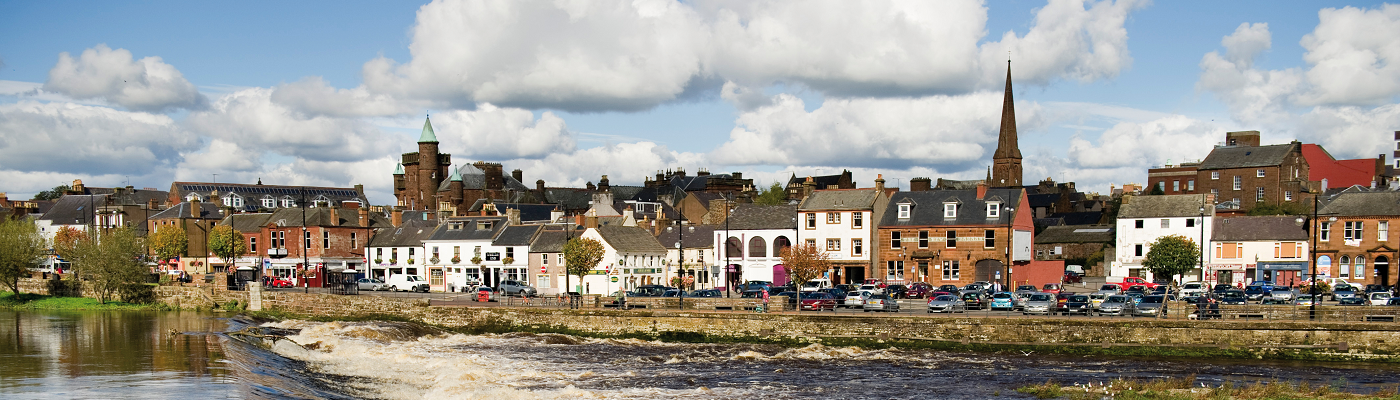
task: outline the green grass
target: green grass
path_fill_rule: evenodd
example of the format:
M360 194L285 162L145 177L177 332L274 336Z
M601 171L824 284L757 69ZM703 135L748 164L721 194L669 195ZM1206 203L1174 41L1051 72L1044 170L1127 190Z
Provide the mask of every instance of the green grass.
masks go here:
M169 306L162 304L133 304L113 301L105 303L101 303L96 299L81 297L61 297L24 293L17 295L12 292L0 292L0 309L29 310L171 310Z
M1341 389L1346 381L1340 381L1332 385L1312 386L1305 382L1269 381L1246 382L1238 384L1228 383L1217 386L1197 384L1194 374L1186 377L1170 379L1138 380L1115 379L1106 385L1102 384L1089 388L1078 384L1071 386L1061 386L1053 382L1021 387L1018 392L1044 399L1092 400L1107 398L1122 399L1161 400L1265 399L1272 400L1335 399L1364 399L1395 400L1400 398L1397 394L1400 386L1384 389L1368 394L1349 393Z

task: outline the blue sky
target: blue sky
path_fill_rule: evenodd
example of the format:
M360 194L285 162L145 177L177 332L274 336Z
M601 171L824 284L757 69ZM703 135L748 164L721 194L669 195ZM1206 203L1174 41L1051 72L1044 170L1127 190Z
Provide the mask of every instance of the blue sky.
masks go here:
M865 186L879 174L905 188L910 177L969 179L982 177L995 144L1005 49L1011 49L1026 182L1052 177L1092 191L1145 180L1147 167L1201 158L1228 130L1259 129L1267 142L1320 142L1340 158L1359 158L1388 152L1390 132L1400 128L1396 97L1400 92L1400 33L1400 8L1373 2L1138 2L1025 1L912 3L846 2L804 7L768 2L669 2L657 0L554 9L549 2L245 2L236 4L173 2L1 2L0 16L0 189L18 198L76 178L97 186L168 187L171 180L229 180L285 184L366 185L374 203L390 203L389 175L398 152L412 151L424 112L431 112L441 140L457 161L492 160L554 186L579 186L606 173L615 184L636 184L659 169L741 171L765 184L793 175L832 174L850 168ZM122 77L145 82L143 88L118 87Z

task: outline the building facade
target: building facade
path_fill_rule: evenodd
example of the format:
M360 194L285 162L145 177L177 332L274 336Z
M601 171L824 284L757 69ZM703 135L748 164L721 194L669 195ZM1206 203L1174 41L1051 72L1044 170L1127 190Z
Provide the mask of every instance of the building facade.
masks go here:
M1206 281L1227 284L1245 285L1257 281L1269 282L1274 284L1294 286L1306 279L1305 274L1308 270L1309 246L1306 219L1298 216L1239 216L1239 217L1214 217L1211 242L1208 248L1211 256L1205 272Z
M1124 196L1117 221L1116 232L1117 239L1116 258L1111 264L1109 275L1140 277L1150 280L1168 280L1176 277L1155 277L1143 267L1142 263L1152 244L1161 237L1172 235L1182 236L1194 242L1200 248L1213 235L1212 224L1216 209L1209 195L1154 195L1150 196ZM1199 281L1202 277L1199 264L1196 270L1183 279ZM1202 265L1210 263L1209 251L1205 253Z
M1342 278L1354 283L1395 285L1400 276L1397 272L1395 262L1400 240L1390 234L1389 229L1395 221L1400 220L1400 192L1353 187L1324 198L1318 212L1320 217L1311 223L1317 249L1315 259L1319 278Z
M873 249L877 254L875 272L869 277L891 283L927 282L934 285L953 284L961 286L977 281L996 282L1009 286L1026 279L1017 277L1016 268L1030 263L1034 239L1034 228L1024 189L995 189L981 185L975 190L937 190L898 192L892 195L877 229L877 234Z
M883 183L881 178L874 189L841 189L812 191L798 206L799 229L804 237L812 238L810 242L818 249L826 253L833 267L823 277L835 283L862 283L867 276L873 276L875 256L871 246L875 239L875 226L884 214L888 199L884 196Z

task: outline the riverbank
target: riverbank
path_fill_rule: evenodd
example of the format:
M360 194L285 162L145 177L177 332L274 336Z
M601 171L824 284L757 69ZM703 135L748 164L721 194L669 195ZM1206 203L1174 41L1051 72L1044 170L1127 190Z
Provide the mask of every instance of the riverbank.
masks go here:
M1018 388L1017 392L1045 399L1095 400L1104 398L1154 400L1257 399L1338 399L1373 400L1400 400L1400 384L1371 393L1362 394L1349 392L1341 388L1347 384L1345 380L1325 385L1310 385L1306 383L1287 382L1275 380L1238 384L1227 383L1216 386L1197 383L1194 374L1175 379L1162 379L1144 380L1116 379L1104 382L1085 382L1067 386L1052 382Z
M69 310L74 311L107 310L164 311L176 309L163 303L143 304L135 304L119 302L112 302L102 303L97 299L82 297L59 297L28 293L16 294L12 292L0 292L0 309L23 310Z

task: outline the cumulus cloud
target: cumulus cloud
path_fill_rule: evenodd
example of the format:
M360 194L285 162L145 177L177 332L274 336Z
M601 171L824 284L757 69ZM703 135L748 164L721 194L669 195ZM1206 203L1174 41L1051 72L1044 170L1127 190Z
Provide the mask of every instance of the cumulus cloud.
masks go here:
M945 171L959 171L981 165L995 148L1000 126L1002 93L980 92L967 95L885 99L868 98L850 99L828 99L818 109L807 112L803 100L785 93L774 97L774 105L740 114L728 141L708 155L713 161L724 164L751 165L851 166L904 169L916 165L929 165ZM1023 132L1038 124L1038 105L1022 103L1018 108L1018 127Z
M273 89L263 88L250 88L228 94L211 103L206 109L190 113L184 122L191 130L214 139L237 144L241 148L257 153L267 151L314 161L355 161L383 155L386 143L393 143L377 128L362 119L302 114L271 100Z
M579 150L568 153L555 153L541 159L527 160L508 160L509 165L514 165L523 170L527 180L544 179L550 187L568 186L581 187L587 182L597 182L602 175L608 175L611 182L637 184L661 170L688 165L709 165L702 154L671 151L666 146L651 142L616 144Z
M1386 4L1377 9L1361 9L1350 7L1339 9L1324 9L1319 12L1320 22L1313 32L1302 39L1301 44L1307 51L1303 59L1311 66L1307 73L1307 79L1312 85L1312 90L1300 96L1299 103L1305 105L1373 105L1390 102L1400 93L1400 5Z
M60 93L76 99L102 99L130 110L138 111L159 112L178 108L197 109L207 101L196 89L176 68L166 63L159 57L151 57L135 60L130 52L124 49L113 50L103 43L86 50L76 59L66 52L60 53L58 63L49 71L49 78L42 88L47 91Z
M31 101L0 105L0 169L34 172L122 174L145 175L158 168L178 162L180 152L198 145L198 141L179 127L171 118L161 115L120 111L108 108L64 103L43 103Z
M299 81L274 87L270 99L279 105L313 116L347 117L366 116L390 116L411 113L423 109L424 103L402 101L388 95L372 93L363 86L350 89L342 89L332 88L322 77L309 77Z
M1147 122L1121 122L1099 135L1097 146L1080 135L1071 139L1068 154L1072 167L1088 169L1110 169L1128 166L1140 172L1153 165L1161 165L1170 160L1175 162L1201 160L1210 152L1210 146L1182 146L1181 143L1216 143L1222 137L1220 127L1214 124L1180 115L1175 115Z
M433 115L435 132L442 145L442 150L465 157L522 158L539 158L555 153L575 151L576 141L563 119L550 112L543 112L537 120L531 111L517 108L502 108L489 104L480 104L475 110L467 111L458 110Z
M746 88L761 88L777 83L799 83L834 97L876 97L957 94L997 86L1004 74L1007 51L1027 66L1016 71L1016 78L1038 84L1060 79L1087 81L1114 77L1131 63L1124 24L1128 14L1144 3L1132 0L1104 1L1054 0L1037 12L1035 23L1023 37L1007 31L999 41L978 45L985 34L987 11L980 1L902 2L894 1L836 2L820 5L775 1L682 3L662 0L644 0L627 3L583 2L435 2L421 8L413 32L412 59L402 64L382 57L366 63L362 72L367 89L401 98L427 99L466 108L483 101L506 107L553 108L573 111L642 110L700 91L694 85L721 85L721 96L735 102ZM735 103L751 109L755 104Z

